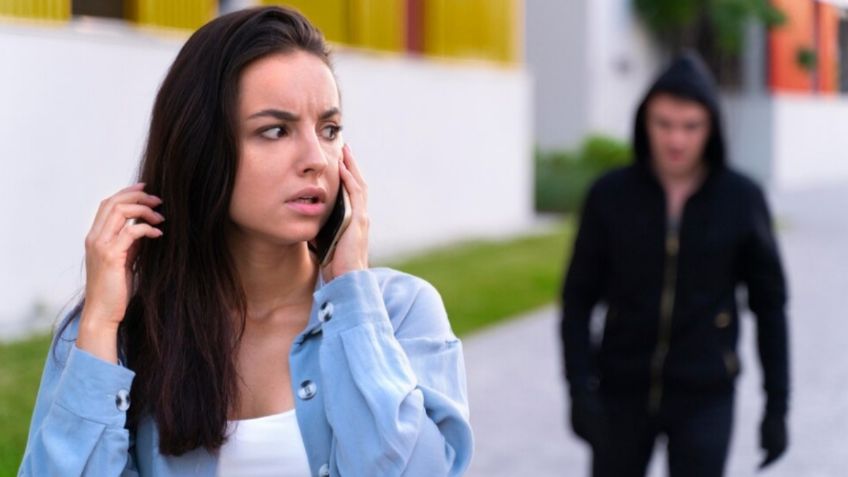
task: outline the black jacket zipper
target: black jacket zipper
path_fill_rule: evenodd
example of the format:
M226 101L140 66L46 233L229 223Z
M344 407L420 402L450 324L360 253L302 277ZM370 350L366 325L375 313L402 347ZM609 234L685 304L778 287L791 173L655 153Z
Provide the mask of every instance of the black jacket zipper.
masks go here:
M677 228L669 228L667 233L665 246L666 252L664 275L660 306L660 315L657 344L651 360L651 381L648 399L648 408L653 415L659 411L663 393L663 371L670 344L672 319L676 294L677 270L679 250L679 232Z

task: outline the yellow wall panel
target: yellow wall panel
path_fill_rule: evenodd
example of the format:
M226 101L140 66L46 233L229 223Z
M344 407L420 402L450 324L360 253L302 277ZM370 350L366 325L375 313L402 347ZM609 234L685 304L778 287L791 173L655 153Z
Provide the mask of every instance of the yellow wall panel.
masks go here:
M350 17L351 35L350 40L353 45L383 50L399 52L405 50L406 40L406 0L350 0Z
M416 0L421 9L422 18L412 18L421 27L424 54L436 56L481 59L503 62L519 62L523 30L523 0ZM317 26L330 41L386 51L403 52L407 47L407 0L258 0L258 4L287 6L299 10ZM113 0L124 2L127 19L138 24L195 30L217 15L217 0ZM70 19L72 0L0 0L0 15L10 15L31 18Z
M56 20L66 20L70 18L71 14L71 0L0 0L0 15L16 16L26 18Z
M349 15L349 0L263 0L262 5L281 5L290 7L299 11L321 30L327 40L334 42L345 43L350 42L350 30L348 21Z
M522 0L425 0L424 37L424 48L426 53L434 55L467 58L479 58L504 62L514 62L519 60L519 54L523 4Z
M393 51L404 51L406 41L406 0L262 0L263 5L281 5L294 8L302 13L323 32L326 38L331 41L370 48Z
M217 0L134 0L127 3L128 17L133 19L140 24L155 26L195 30L215 17L217 13Z

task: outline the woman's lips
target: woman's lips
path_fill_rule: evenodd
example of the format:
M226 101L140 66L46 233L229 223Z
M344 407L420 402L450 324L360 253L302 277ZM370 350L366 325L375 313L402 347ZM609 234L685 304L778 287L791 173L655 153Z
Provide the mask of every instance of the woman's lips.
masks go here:
M309 186L302 189L298 192L294 194L285 202L286 206L297 213L308 216L319 216L324 213L326 206L326 201L327 195L326 191L322 188L314 186Z
M288 208L300 214L308 216L322 216L327 205L323 202L310 200L308 199L297 199L295 200L287 201L285 204Z

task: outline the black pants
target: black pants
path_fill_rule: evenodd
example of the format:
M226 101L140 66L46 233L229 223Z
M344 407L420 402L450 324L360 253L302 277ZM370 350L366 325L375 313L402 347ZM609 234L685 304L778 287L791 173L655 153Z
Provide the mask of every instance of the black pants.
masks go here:
M728 392L710 396L671 394L665 396L660 410L654 415L650 414L645 399L605 397L604 404L609 427L604 444L593 450L592 477L644 477L658 436L663 435L667 438L669 476L674 477L719 477L723 475L731 434L733 418L733 392Z

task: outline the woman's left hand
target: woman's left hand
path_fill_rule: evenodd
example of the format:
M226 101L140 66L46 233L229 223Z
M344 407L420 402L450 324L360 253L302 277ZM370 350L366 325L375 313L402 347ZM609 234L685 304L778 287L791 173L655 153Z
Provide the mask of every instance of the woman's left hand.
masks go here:
M344 187L349 194L352 217L350 223L339 239L332 260L322 270L324 281L328 282L344 273L368 268L368 241L369 219L367 213L367 186L359 168L354 159L349 146L345 145L343 149L343 157L339 164L341 182L340 187Z

